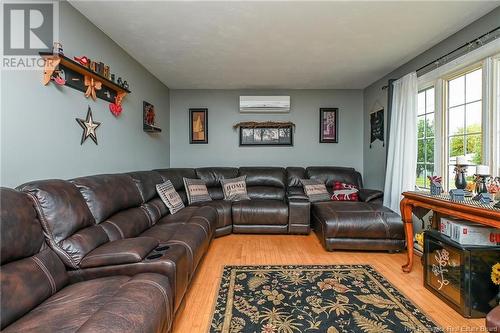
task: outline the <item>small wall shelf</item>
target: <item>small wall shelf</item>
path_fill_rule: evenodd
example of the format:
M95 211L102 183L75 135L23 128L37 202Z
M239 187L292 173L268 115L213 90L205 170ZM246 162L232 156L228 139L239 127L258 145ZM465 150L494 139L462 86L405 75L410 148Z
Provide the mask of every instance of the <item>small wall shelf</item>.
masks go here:
M45 70L43 84L46 85L50 82L50 77L57 68L64 70L66 83L65 85L83 92L86 92L88 88L85 84L85 76L101 83L101 89L99 90L95 89L96 97L111 103L115 103L115 97L118 96L122 99L128 94L132 92L131 91L120 86L116 83L73 60L61 54L56 54L49 52L39 52L40 56L45 60Z
M162 131L161 128L154 126L146 124L144 124L143 127L144 132L157 133L161 132Z

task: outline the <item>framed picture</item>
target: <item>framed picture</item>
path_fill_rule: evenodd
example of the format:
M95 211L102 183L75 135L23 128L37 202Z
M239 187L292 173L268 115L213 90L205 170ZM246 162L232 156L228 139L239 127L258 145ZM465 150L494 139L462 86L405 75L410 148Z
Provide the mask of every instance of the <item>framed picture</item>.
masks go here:
M322 143L338 143L338 108L320 108L320 127L319 131L320 135L319 142Z
M239 146L293 146L293 133L292 126L282 127L240 127L240 139Z
M190 144L208 144L208 109L204 108L193 108L189 109L190 131Z

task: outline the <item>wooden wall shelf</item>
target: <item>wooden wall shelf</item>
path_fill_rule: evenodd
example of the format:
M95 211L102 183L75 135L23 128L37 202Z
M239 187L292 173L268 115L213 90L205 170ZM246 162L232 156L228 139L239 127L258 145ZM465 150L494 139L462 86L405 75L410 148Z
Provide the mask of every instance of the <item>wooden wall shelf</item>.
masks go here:
M158 127L145 124L144 123L143 128L144 132L154 133L158 133L162 131L161 128Z
M100 90L95 89L96 97L107 101L111 103L115 103L115 98L118 94L122 98L131 92L131 91L120 86L116 83L73 60L61 54L54 54L50 52L39 52L40 56L45 60L45 66L44 85L48 84L51 81L46 79L48 73L50 75L58 68L63 70L65 74L66 83L65 85L83 92L87 91L87 87L85 84L85 77L88 77L96 81L101 82L102 86Z

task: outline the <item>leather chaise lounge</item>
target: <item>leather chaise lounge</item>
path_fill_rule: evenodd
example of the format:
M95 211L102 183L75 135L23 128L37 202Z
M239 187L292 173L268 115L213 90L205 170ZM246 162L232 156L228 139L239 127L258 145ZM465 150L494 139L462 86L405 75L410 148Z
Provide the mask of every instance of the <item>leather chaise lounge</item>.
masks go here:
M351 168L321 167L297 168L261 167L217 168L176 168L82 177L69 180L45 180L26 183L15 189L1 188L2 266L0 272L2 298L1 327L7 331L30 330L53 332L93 331L160 332L168 330L195 273L213 238L234 233L254 233L309 234L312 226L326 250L344 249L398 250L404 246L403 225L399 216L381 205L381 192L362 189L361 175ZM306 178L323 180L330 190L334 181L348 182L359 186L361 202L328 202L310 203L302 188L300 180ZM245 176L249 200L234 202L226 201L219 180ZM187 207L172 215L157 194L156 186L169 179ZM211 201L189 205L183 182L183 177L202 179L207 186ZM68 308L62 304L67 300L71 303Z

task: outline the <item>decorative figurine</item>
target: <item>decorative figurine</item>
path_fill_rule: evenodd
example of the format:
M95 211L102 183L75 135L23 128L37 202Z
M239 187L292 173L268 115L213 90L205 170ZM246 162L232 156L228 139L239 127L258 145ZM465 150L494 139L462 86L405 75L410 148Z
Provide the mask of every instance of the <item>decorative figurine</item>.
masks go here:
M114 82L115 82L115 74L111 74L110 77L111 81Z
M90 61L88 57L86 56L76 57L75 55L74 60L76 61L82 65L88 68L90 64Z
M51 78L57 85L65 85L66 83L65 79L64 78L64 72L61 68L60 70L55 70L52 75Z
M53 47L52 51L54 55L60 54L58 55L64 55L62 44L59 42L53 42Z
M489 172L489 166L479 165L476 168L476 172L475 176L476 182L476 193L487 193L488 191L486 184L486 182L489 178L490 177Z
M465 197L465 191L462 189L453 189L449 191L450 199L453 201L464 201Z
M454 171L455 173L455 185L457 189L465 189L467 186L467 182L465 176L467 170L467 166L469 166L466 156L459 156L457 157L456 158L456 162Z
M118 85L121 86L123 85L123 81L121 77L118 77L117 82Z
M483 204L490 204L492 201L491 195L488 193L480 193L476 195L472 200L481 202Z
M128 90L129 86L128 82L125 80L123 83L123 88Z
M442 192L442 177L436 176L428 176L428 178L430 181L430 189L431 195L440 195Z

